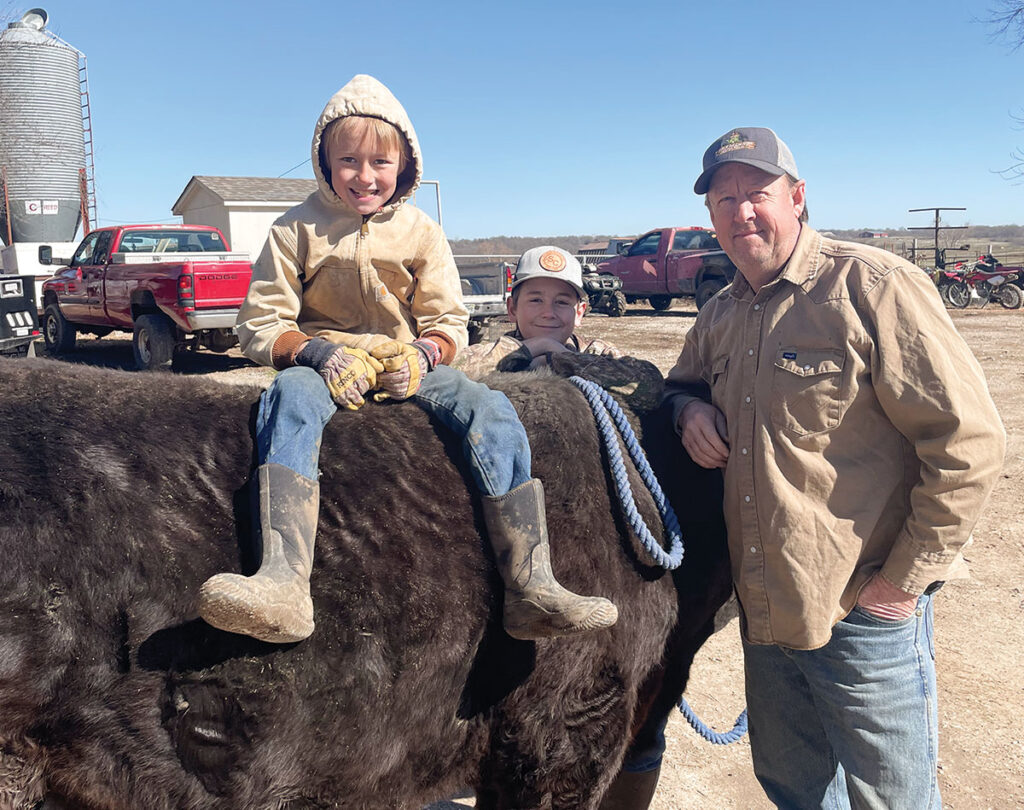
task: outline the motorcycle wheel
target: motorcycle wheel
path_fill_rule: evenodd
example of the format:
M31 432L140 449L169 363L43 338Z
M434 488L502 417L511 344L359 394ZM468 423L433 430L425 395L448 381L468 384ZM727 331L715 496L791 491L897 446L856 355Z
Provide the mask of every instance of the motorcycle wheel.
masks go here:
M616 290L607 304L607 314L612 317L618 317L624 315L627 309L627 303L624 294Z
M951 284L945 283L938 287L939 294L941 299L946 306L949 307L953 306L953 305L949 297L949 291Z
M1004 308L1012 310L1019 309L1024 303L1024 294L1020 288L1012 284L1004 284L999 287L998 294L998 298L999 302Z
M971 297L970 290L966 283L961 281L951 283L947 292L948 299L953 307L962 309L968 306Z

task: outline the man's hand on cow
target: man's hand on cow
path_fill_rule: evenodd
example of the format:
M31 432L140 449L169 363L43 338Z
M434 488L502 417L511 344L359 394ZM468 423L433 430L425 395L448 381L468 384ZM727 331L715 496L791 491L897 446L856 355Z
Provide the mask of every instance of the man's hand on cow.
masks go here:
M337 345L320 338L312 338L295 356L296 364L314 368L323 378L334 401L338 406L355 411L365 403L363 395L377 386L378 375L384 371L384 365L361 349Z
M880 573L876 573L863 587L858 596L857 605L868 613L877 618L892 620L899 620L906 619L914 613L919 597L902 590L883 577Z
M709 469L724 468L728 459L729 453L727 425L724 414L712 404L699 400L694 400L687 404L680 413L678 424L682 444L695 463Z
M428 338L422 338L409 343L393 340L388 341L372 348L370 354L383 365L384 372L379 377L380 391L374 395L374 400L379 402L389 398L404 400L415 394L419 389L423 378L440 358L440 347L433 341Z

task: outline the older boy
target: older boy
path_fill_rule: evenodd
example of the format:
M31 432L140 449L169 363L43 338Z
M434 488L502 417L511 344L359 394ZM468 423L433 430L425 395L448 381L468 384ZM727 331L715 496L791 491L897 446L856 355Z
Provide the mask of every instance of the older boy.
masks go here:
M476 344L460 351L453 365L473 377L491 370L518 371L548 363L553 354L571 351L619 358L622 354L613 345L601 340L582 341L574 332L581 322L587 306L587 298L582 283L582 269L576 258L563 249L552 246L541 246L525 251L518 261L511 293L506 302L509 319L516 327L490 344Z
M466 342L467 313L461 302L460 280L441 227L406 202L421 177L421 158L415 132L403 108L385 86L370 76L356 76L330 100L316 124L311 155L319 190L276 222L254 270L250 289L237 321L242 351L252 359L281 370L261 399L257 422L258 476L263 560L257 575L218 574L202 585L199 597L199 614L215 627L273 642L298 641L312 634L314 625L309 580L319 508L318 463L322 431L339 405L355 411L372 390L375 400L411 398L460 435L474 481L481 492L485 523L505 585L504 626L515 638L536 639L600 629L616 622L617 610L607 599L574 595L557 584L550 570L542 485L530 475L530 451L525 431L507 398L446 365Z

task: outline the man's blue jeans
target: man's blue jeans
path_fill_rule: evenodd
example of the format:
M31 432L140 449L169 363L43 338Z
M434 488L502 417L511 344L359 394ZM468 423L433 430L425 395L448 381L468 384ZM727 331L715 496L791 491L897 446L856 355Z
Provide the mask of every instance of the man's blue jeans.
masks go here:
M485 495L502 495L531 478L531 459L528 439L516 412L505 394L468 379L462 372L440 365L424 376L420 389L412 398L420 407L437 418L461 439L463 451L478 489ZM318 461L323 430L337 409L321 376L311 368L297 366L282 370L261 397L257 421L257 445L259 464L279 463L312 480L318 479ZM369 401L364 407L380 407Z
M805 651L770 645L743 644L750 740L755 773L769 799L781 808L868 808L880 810L929 810L942 807L936 777L938 738L931 596L921 596L915 614L903 621L877 619L858 608L834 627L831 641L820 649Z

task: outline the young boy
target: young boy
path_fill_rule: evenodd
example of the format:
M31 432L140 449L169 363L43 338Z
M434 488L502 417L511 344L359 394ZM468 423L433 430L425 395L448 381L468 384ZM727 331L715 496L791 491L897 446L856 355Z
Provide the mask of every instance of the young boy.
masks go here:
M200 587L198 613L212 626L272 642L293 642L308 637L314 628L309 582L319 507L318 463L322 431L339 406L355 411L374 390L374 400L411 398L462 437L463 449L482 499L485 522L505 586L504 627L515 638L536 639L602 629L617 621L616 607L604 598L578 596L561 587L551 574L542 485L530 475L530 450L525 432L509 399L447 366L467 340L467 313L461 302L460 279L441 227L406 202L421 180L421 158L417 138L405 111L387 88L370 76L356 76L331 99L316 123L311 156L319 190L276 221L256 265L237 326L242 351L250 358L281 371L261 398L257 422L258 471L262 565L253 577L219 573Z
M509 319L516 327L490 344L480 343L461 350L452 366L474 378L492 370L514 372L549 364L553 355L568 352L620 358L622 353L611 344L601 340L582 341L575 333L586 311L587 299L582 283L582 269L577 259L565 250L552 246L542 246L526 250L518 260L511 294L506 302Z

